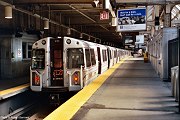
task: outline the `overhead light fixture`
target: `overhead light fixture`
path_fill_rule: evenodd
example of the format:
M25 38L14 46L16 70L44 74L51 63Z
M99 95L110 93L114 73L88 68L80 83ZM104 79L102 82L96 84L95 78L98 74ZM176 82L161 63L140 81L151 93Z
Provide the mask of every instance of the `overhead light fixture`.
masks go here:
M44 23L44 29L49 29L49 20L45 20Z
M67 35L71 35L71 29L69 27L67 30Z
M94 43L95 42L97 42L95 37Z
M89 41L90 39L90 35L88 39Z
M83 33L80 33L80 38L83 38Z
M116 17L112 17L112 21L110 22L112 22L112 26L117 26L117 18Z
M93 7L97 7L97 6L99 2L99 0L94 0L93 2L95 6Z
M110 0L105 0L104 3L104 8L106 9L110 9L111 3L110 5Z
M57 38L60 38L58 39L62 38L62 36L61 32L58 32L57 34Z
M8 19L12 19L12 7L10 6L5 6L5 18Z

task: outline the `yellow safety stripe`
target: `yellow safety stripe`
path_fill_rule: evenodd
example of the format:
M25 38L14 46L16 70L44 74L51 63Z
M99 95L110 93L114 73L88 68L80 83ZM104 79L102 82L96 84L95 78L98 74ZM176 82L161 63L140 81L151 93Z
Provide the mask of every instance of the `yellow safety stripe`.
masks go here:
M99 76L92 82L87 86L85 87L75 95L72 97L67 101L59 107L45 118L43 119L46 120L70 120L80 108L83 104L87 102L87 101L93 94L104 82L122 63L126 60L126 58L124 59L115 65Z
M27 84L22 85L15 87L11 88L6 90L0 91L0 97L7 95L12 94L18 91L20 91L24 89L29 87L29 83Z

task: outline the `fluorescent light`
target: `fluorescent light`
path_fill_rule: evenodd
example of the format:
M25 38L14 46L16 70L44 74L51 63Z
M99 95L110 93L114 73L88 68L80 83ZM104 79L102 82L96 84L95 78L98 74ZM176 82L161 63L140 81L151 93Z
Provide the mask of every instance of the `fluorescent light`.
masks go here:
M89 41L90 39L90 35L88 39Z
M83 33L80 33L80 38L83 38Z
M12 7L10 6L5 6L5 18L8 19L12 19Z
M49 29L49 20L45 20L44 23L44 29Z
M117 18L116 17L112 17L112 21L110 22L112 22L112 26L117 26Z
M67 35L71 35L71 29L69 27L67 30Z

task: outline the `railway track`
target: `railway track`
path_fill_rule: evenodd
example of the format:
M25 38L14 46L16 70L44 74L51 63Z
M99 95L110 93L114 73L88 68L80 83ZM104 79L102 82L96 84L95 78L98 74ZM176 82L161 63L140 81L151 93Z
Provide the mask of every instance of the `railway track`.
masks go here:
M0 120L40 120L44 118L54 110L70 98L75 94L75 92L71 93L63 93L59 94L60 102L61 103L55 104L50 102L51 98L50 100L49 94L45 93L43 94L42 92L41 94L33 92L29 90L25 92L11 97L7 99L3 100L0 101Z

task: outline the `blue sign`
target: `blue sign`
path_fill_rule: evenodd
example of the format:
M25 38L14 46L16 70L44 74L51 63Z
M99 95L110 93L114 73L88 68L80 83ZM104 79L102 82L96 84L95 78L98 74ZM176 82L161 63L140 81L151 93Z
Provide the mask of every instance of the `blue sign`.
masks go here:
M117 13L117 20L118 22L117 31L123 32L121 31L133 31L146 30L146 8L136 8L134 9L130 9L118 10Z
M118 18L127 17L140 16L146 16L146 9L144 8L140 8L142 9L134 9L122 10L118 10Z

